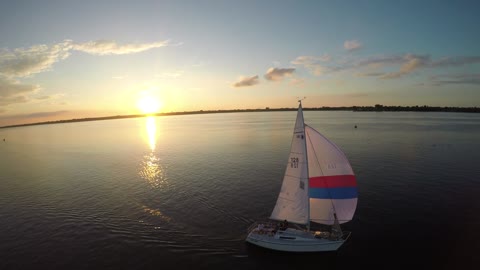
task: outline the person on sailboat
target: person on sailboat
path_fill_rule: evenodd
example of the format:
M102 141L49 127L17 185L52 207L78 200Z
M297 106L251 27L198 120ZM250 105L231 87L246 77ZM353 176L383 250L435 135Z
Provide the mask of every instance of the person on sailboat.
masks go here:
M280 222L280 227L279 229L283 231L287 229L288 228L288 224L287 220L283 220L285 221Z

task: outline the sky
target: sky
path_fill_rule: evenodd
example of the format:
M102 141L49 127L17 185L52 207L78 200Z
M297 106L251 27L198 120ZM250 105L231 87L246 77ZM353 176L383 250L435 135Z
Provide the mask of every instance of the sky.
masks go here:
M180 111L296 107L297 97L306 97L304 107L338 106L413 105L475 107L480 106L480 1L289 1L285 0L265 1L181 1L23 1L2 1L0 5L0 126L65 119L135 114L155 111L164 112Z

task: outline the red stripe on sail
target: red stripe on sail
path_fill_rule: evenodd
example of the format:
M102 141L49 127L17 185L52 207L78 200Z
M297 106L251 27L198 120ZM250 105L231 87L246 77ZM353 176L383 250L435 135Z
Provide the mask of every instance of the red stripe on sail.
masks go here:
M314 188L327 188L348 187L356 187L356 180L354 175L336 175L334 176L321 176L313 177L309 178L309 187Z

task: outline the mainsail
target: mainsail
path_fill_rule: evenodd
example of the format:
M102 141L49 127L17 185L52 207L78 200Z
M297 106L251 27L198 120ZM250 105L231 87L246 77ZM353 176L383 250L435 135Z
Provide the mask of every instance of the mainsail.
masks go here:
M280 193L273 211L270 218L277 220L287 220L294 223L301 224L308 224L308 175L305 144L305 131L303 115L301 106L300 104L298 111L293 134L290 153Z
M351 167L343 152L334 144L317 131L304 123L302 107L300 103L298 111L291 145L291 149L280 193L270 218L277 220L287 220L294 223L307 224L311 221L329 225L335 224L335 213L339 223L344 223L351 220L355 212L357 201L357 192L355 176Z

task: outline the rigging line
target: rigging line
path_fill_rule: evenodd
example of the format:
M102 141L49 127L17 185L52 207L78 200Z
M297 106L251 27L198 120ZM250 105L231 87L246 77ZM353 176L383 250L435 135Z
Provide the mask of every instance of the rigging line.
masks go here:
M306 133L305 126L305 122L304 118L302 105L301 101L307 97L304 97L303 99L298 102L300 102L299 109L299 113L301 113L302 123L301 132L302 130L302 136L301 134L302 140L303 152L302 157L304 157L306 162L303 166L306 168L306 174L307 178L306 183L306 187L307 207L307 231L310 231L310 220L311 216L310 213L311 205L310 207L309 188L309 177L310 171L309 173L308 158L308 152L306 140L304 140L304 137ZM297 135L297 139L298 137L300 135Z
M318 221L330 221L328 219L324 219L316 218L318 219L313 219L311 220ZM337 219L340 221L350 221L353 219Z
M307 177L294 176L287 174L284 175L291 178L300 179L308 179L308 177L306 178Z
M329 195L333 210L336 216L336 209L329 189L328 184L323 177L323 181L325 182L325 186L327 186L327 191ZM312 150L314 154L315 158L316 161L323 176L324 175L325 175L321 166L320 162L319 162L317 154L314 147L313 148L312 146ZM310 143L313 146L313 144L310 137L308 132L305 132L306 136L307 136ZM309 126L307 126L315 131L314 129Z
M284 197L280 197L279 195L279 198L284 200L292 202L296 202L296 200L288 199Z

